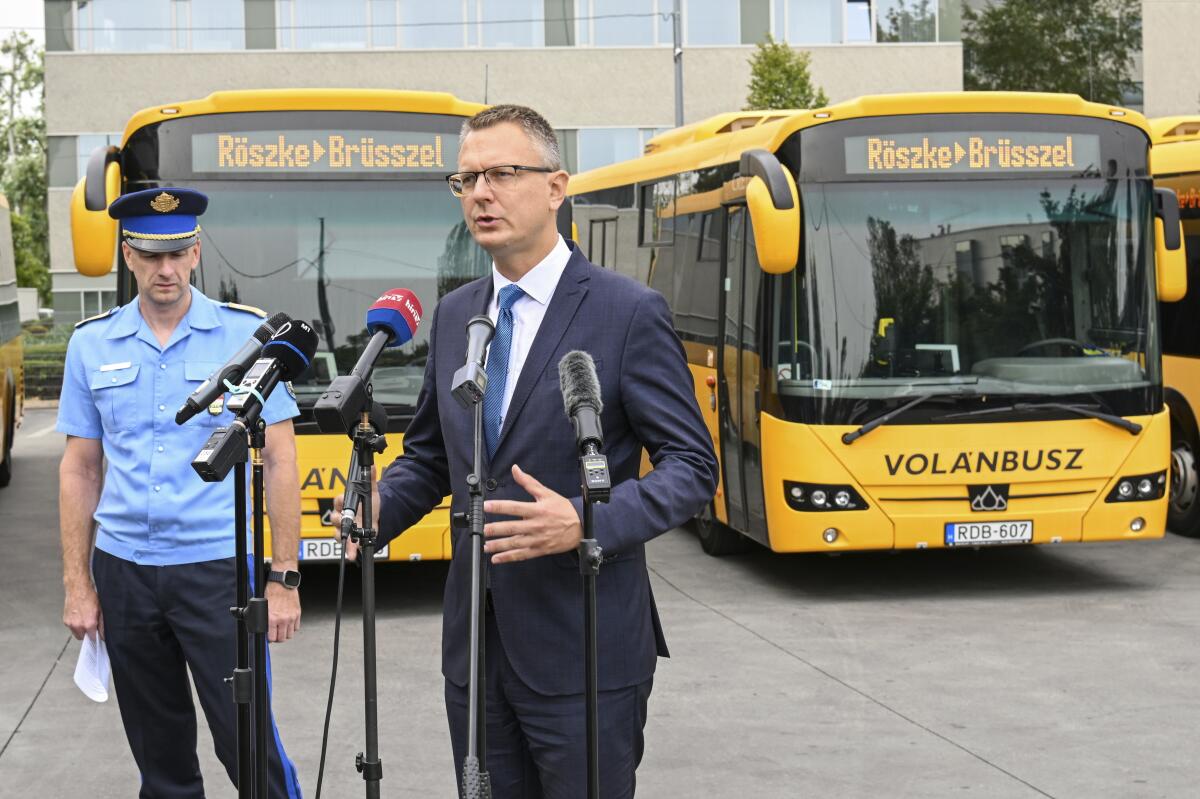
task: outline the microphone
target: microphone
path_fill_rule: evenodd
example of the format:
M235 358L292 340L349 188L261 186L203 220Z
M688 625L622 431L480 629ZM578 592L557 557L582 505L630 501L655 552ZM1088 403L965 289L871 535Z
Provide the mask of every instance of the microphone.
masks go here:
M251 340L247 341L237 353L222 367L207 378L187 399L175 416L175 421L178 426L183 424L213 403L216 399L226 392L225 381L234 382L240 381L245 372L258 357L263 345L285 324L291 320L286 313L277 313L262 323L254 332Z
M421 305L414 293L407 289L400 288L389 290L377 299L368 310L366 318L367 329L372 335L358 361L349 374L335 378L313 407L314 418L321 432L345 432L357 425L359 416L369 403L367 385L376 362L384 348L400 346L411 340L420 322L422 311Z
M593 360L587 352L576 350L565 354L558 365L560 387L567 415L571 418L575 429L577 444L582 453L590 443L597 448L604 446L600 417L603 407L599 382Z
M246 373L226 406L238 415L229 427L217 428L205 443L191 465L200 477L207 482L221 482L235 463L243 461L247 443L247 435L259 419L264 403L279 382L295 379L307 369L318 345L318 338L313 328L303 321L289 320L262 347L262 357L255 361Z
M603 442L600 414L603 408L600 386L593 359L586 351L573 350L563 356L558 365L560 386L566 412L572 421L580 454L581 482L585 504L608 501L612 489L607 457L600 452Z
M469 408L482 401L486 391L487 379L484 363L487 348L494 334L495 326L487 315L477 315L468 321L466 329L468 340L465 364L456 371L452 384L452 393L463 408Z

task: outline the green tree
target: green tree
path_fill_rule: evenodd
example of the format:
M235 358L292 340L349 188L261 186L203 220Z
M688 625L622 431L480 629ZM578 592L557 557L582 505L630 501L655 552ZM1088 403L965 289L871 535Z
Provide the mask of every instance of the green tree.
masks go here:
M46 139L43 88L44 71L43 54L25 32L19 30L0 43L0 189L8 198L12 212L12 225L18 286L38 288L42 302L50 302L50 289L46 200Z
M1134 54L1141 48L1141 0L1007 0L1001 5L990 2L982 11L963 7L964 89L975 90L1037 91L1074 93L1094 102L1120 104L1123 92L1130 87Z
M768 34L766 41L759 43L754 54L750 59L751 77L745 110L818 108L828 104L828 98L820 87L814 87L810 73L810 57L808 53L796 51L783 42L777 42Z

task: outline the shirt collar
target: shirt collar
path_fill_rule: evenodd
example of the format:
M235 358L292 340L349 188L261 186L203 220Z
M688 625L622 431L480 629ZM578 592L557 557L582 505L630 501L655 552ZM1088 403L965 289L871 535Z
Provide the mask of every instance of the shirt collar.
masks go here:
M523 276L516 283L529 297L543 305L548 304L566 267L572 253L560 234L555 245L547 256ZM497 300L501 289L513 282L502 275L496 268L493 261L493 305Z
M188 311L172 338L173 341L184 329L212 329L220 326L215 303L193 286L189 286L191 297L191 303ZM140 310L140 303L136 298L120 309L105 337L109 339L123 338L137 334L145 323Z

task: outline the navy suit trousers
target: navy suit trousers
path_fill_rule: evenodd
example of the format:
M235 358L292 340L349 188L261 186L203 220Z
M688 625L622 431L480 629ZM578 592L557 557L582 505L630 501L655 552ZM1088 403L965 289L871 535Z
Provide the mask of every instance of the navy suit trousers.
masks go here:
M585 695L545 696L532 691L514 671L505 652L492 612L486 613L486 675L487 699L486 765L491 781L493 799L579 799L587 795L586 766ZM635 793L635 771L642 758L648 701L654 678L640 684L598 693L600 795L605 799L630 799ZM446 704L456 770L461 784L461 766L467 750L468 689L445 681Z

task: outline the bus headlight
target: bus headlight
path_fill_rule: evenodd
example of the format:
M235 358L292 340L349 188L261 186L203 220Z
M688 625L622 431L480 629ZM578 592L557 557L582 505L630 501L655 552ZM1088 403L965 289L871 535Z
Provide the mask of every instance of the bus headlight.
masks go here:
M1164 496L1166 488L1166 471L1147 474L1122 476L1106 498L1107 503L1144 501L1157 500Z
M816 484L784 481L784 494L788 504L793 510L809 512L866 510L868 505L854 487L842 484Z

